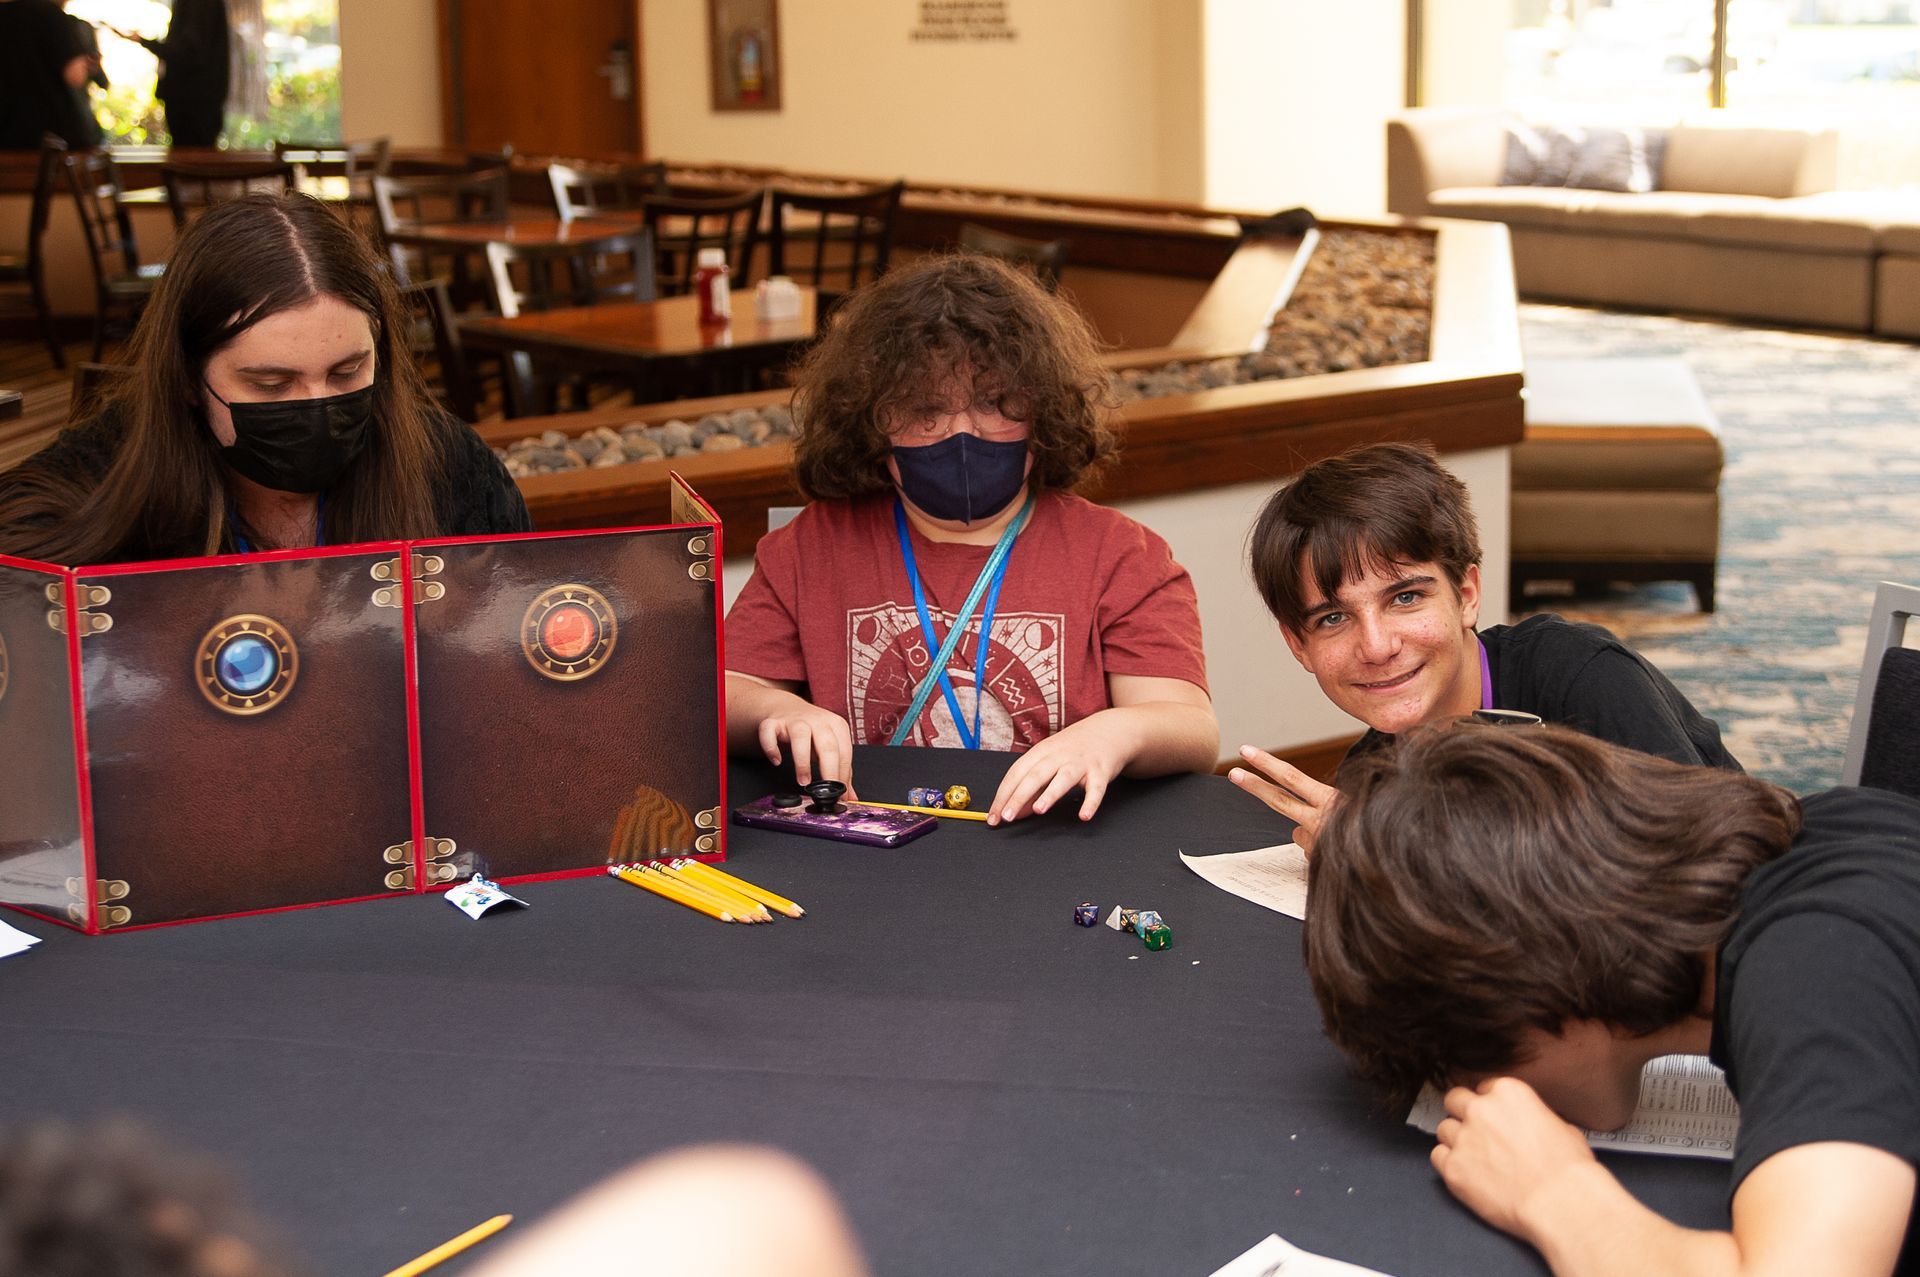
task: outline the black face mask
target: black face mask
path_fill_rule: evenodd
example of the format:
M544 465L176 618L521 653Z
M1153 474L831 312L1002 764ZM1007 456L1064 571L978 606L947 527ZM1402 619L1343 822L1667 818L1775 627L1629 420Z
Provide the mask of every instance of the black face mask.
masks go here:
M961 431L931 445L895 446L892 453L899 475L899 488L914 505L935 519L970 523L1000 513L1018 496L1025 479L1029 440L991 441Z
M207 386L208 392L228 409L236 434L235 443L220 450L221 459L240 475L264 487L286 492L313 493L328 489L363 450L373 413L376 382L364 388L331 397L293 401L228 402Z

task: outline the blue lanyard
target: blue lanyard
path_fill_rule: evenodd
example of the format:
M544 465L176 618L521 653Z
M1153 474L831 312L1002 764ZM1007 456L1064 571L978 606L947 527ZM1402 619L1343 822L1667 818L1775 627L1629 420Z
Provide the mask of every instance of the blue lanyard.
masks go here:
M317 499L315 549L326 545L324 520L325 512L325 496L322 492ZM236 551L243 554L252 553L252 548L247 538L236 531L234 535ZM230 525L232 522L232 512L229 508L228 517Z
M1483 642L1476 636L1476 646L1478 647L1481 673L1481 709L1494 709L1493 683L1488 654Z
M993 618L1013 543L1030 517L1036 498L1030 494L1022 509L1000 537L934 657L888 744L899 745L905 740L937 685L942 691L965 749L979 748L981 711L985 695L984 674ZM975 708L971 733L960 709L947 670L947 663L983 594L987 597L976 644ZM895 512L896 529L922 630L929 648L936 648L934 627L910 539L904 506L896 499Z

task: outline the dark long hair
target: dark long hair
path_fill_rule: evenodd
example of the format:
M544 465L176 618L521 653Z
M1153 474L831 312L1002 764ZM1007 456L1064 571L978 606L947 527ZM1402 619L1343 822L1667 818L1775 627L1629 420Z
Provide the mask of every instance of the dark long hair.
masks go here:
M368 317L376 358L374 426L364 450L325 497L328 540L343 543L428 536L438 532L430 479L442 463L432 404L406 343L406 319L397 293L368 243L324 204L307 196L255 194L213 206L186 230L131 340L132 374L115 387L103 408L125 431L112 464L97 484L77 469L34 458L0 477L0 551L75 566L137 558L213 554L232 548L225 470L199 404L205 365L215 352L260 320L324 297L336 298Z
M1115 438L1105 416L1112 396L1090 324L1071 304L1047 292L1031 276L985 256L938 254L895 269L851 294L826 332L794 371L794 473L797 486L811 499L846 498L891 491L889 428L898 414L912 415L933 403L950 412L961 406L942 402L952 380L967 373L973 395L997 401L1007 418L1029 422L1034 488L1070 489L1116 453Z
M1681 765L1554 726L1513 728L1444 720L1403 733L1392 747L1359 759L1341 772L1341 795L1316 838L1304 939L1306 963L1328 1034L1364 1073L1405 1101L1423 1084L1497 1072L1520 1063L1528 1029L1559 1033L1568 1020L1598 1021L1631 1036L1644 1036L1699 1012L1708 958L1727 935L1747 876L1788 849L1801 823L1798 802L1785 791L1739 772Z

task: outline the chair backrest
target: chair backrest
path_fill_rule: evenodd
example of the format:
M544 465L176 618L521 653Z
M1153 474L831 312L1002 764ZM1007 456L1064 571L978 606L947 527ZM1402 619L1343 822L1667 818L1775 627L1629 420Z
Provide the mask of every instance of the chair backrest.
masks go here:
M757 189L734 196L707 199L649 196L640 202L646 227L652 232L658 254L658 271L661 293L671 296L691 293L699 248L721 247L729 264L731 287L744 289L760 237L760 221L765 192Z
M1883 582L1878 587L1870 619L1865 655L1840 783L1876 787L1920 798L1920 651L1902 647L1908 620L1920 612L1920 588Z
M642 230L566 244L523 244L490 242L484 247L495 310L505 318L562 307L591 305L609 300L650 301L657 299L652 233ZM564 283L559 280L555 267L564 271Z
M170 163L163 165L162 176L175 225L183 228L192 215L215 204L255 192L282 194L294 188L293 166L282 158L270 162Z
M376 175L371 180L376 222L391 262L396 282L403 287L433 275L423 254L394 241L393 233L407 224L506 220L509 215L507 173L503 168L474 173L446 174L404 178Z
M130 218L123 202L124 191L118 170L110 154L102 149L66 153L62 162L86 239L97 286L103 287L108 279L138 273L139 255Z
M850 289L885 272L890 254L898 209L905 181L843 195L812 194L775 187L771 191L770 274L790 276L815 286Z
M70 424L88 420L95 414L104 398L116 385L134 374L135 370L132 366L79 361L74 368L67 420Z
M370 178L389 174L391 165L391 138L383 137L339 142L306 142L285 140L274 143L275 157L293 167L297 180L306 176L308 166L323 164L339 164L353 193L363 198L370 196Z
M1057 290L1060 272L1064 264L1066 244L1064 240L1041 241L1012 235L973 223L962 223L958 233L958 244L965 250L993 257L1032 269L1037 279L1051 292Z
M44 238L50 219L55 190L60 181L68 148L62 139L50 134L44 137L38 158L28 224L28 271L35 281L43 279L45 257Z
M416 322L424 325L433 347L439 373L439 389L448 408L464 421L475 424L479 419L478 391L457 325L445 281L435 278L408 285L401 291Z
M637 208L643 198L651 196L665 196L673 194L665 161L652 161L647 163L622 165L618 174L619 206L623 208Z
M608 204L617 204L622 197L623 187L620 171L611 168L597 169L550 163L546 171L555 214L563 220L596 215ZM604 204L601 197L604 192L608 198Z

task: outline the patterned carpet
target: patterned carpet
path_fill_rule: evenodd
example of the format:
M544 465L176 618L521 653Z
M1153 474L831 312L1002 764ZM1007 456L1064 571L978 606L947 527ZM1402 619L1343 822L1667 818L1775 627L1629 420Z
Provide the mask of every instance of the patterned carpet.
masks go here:
M1920 583L1920 346L1858 337L1747 328L1697 320L1531 305L1521 308L1525 348L1529 357L1580 358L1674 356L1687 360L1721 423L1728 464L1723 479L1719 612L1701 616L1685 584L1620 587L1607 596L1560 600L1533 597L1526 605L1595 621L1615 630L1664 670L1723 729L1732 750L1752 772L1802 793L1837 783L1849 726L1869 608L1878 580Z

